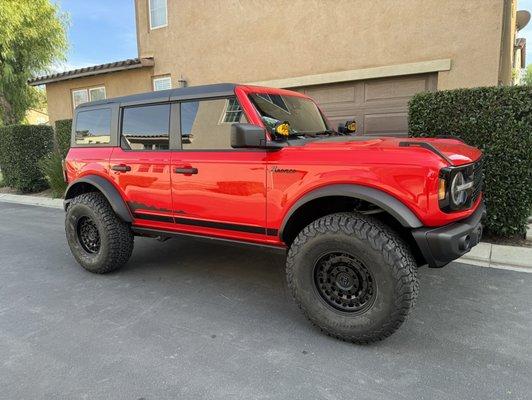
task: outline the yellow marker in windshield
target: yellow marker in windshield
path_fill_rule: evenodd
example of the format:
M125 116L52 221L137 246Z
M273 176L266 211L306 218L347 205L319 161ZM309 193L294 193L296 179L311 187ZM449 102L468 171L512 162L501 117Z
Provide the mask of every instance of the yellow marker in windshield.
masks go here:
M355 132L357 127L357 125L355 121L350 121L352 122L348 122L346 125L347 130L351 132Z
M275 127L275 133L282 136L289 136L290 134L290 126L288 122L284 122L279 124Z

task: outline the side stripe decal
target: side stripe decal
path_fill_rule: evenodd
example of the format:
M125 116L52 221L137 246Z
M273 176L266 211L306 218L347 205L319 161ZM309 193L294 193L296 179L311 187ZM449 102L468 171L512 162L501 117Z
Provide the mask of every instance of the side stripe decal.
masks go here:
M149 214L135 213L135 218L149 220L195 226L237 231L260 234L264 234L268 236L277 236L279 230L275 229L243 225L220 222L198 220L179 217L174 217Z

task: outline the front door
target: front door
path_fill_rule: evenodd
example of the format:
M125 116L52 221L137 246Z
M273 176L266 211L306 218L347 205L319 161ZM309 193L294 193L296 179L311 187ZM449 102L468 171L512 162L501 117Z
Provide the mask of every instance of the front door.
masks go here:
M111 177L121 190L135 219L134 225L166 228L173 227L170 165L171 153L169 149L170 113L170 104L166 103L128 107L122 108L121 131L121 146L113 150L111 157Z
M171 167L174 219L178 229L185 232L230 238L238 240L263 241L268 239L266 228L266 152L262 149L232 149L230 143L231 124L237 122L245 122L245 117L235 97L193 101L188 101L180 103L180 114L181 150L172 151Z

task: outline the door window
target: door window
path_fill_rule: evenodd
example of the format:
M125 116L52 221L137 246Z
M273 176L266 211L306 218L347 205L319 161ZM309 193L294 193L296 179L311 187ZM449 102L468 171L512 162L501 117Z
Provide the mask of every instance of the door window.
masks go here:
M169 149L170 104L162 104L158 105L152 105L123 108L121 143L122 148L129 150L165 150Z
M181 103L181 113L180 111L182 147L184 149L199 150L232 149L231 144L231 124L238 122L242 123L247 121L245 116L236 98L195 101L185 102Z

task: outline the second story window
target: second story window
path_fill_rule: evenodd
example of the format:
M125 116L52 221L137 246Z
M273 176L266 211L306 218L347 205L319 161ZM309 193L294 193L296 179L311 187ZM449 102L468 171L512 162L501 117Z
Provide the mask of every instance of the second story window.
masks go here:
M149 9L150 29L155 29L167 26L167 0L149 0Z
M155 91L171 89L172 88L171 77L169 76L165 77L154 78L153 81L153 90Z
M72 96L73 108L76 108L80 104L90 101L102 100L106 98L106 92L105 87L101 86L101 87L86 88L82 89L72 90Z

